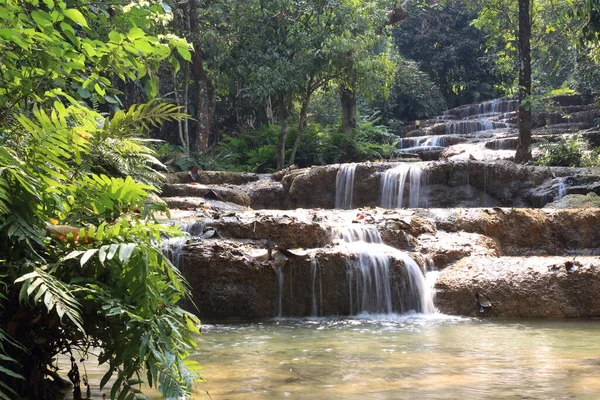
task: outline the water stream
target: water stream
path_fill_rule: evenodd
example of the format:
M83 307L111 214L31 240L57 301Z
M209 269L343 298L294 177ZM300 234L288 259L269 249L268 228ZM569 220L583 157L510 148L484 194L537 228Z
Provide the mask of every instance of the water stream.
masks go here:
M273 320L251 323L234 323L204 326L202 335L198 338L199 352L193 357L203 364L206 382L200 384L192 400L209 399L204 390L208 391L213 399L357 399L566 399L600 399L600 376L597 369L600 364L600 321L593 320L486 320L414 315L388 315L336 319ZM92 385L92 400L101 400L103 393L96 388L104 372L88 363L87 371ZM160 399L151 395L152 400Z
M421 184L423 171L420 165L413 163L408 163L385 171L382 178L382 186L381 205L385 208L400 208L405 207L414 208L418 207L421 200ZM405 186L408 178L408 201L405 201Z
M336 193L335 208L342 209L348 209L352 208L352 203L354 184L354 179L356 164L341 164L336 179Z
M318 304L322 304L322 292L320 284L321 284L321 280L319 280L319 297L320 301L317 300L317 275L319 267L319 264L314 255L311 258L311 266L312 288L312 303L311 316L316 317L323 314L318 308Z
M376 314L389 314L395 311L406 312L413 311L427 313L434 313L433 294L428 288L424 273L415 261L405 252L385 245L379 233L375 228L366 226L350 226L340 229L340 236L348 250L356 254L356 258L348 260L347 269L349 297L349 309L351 314L371 313ZM402 282L404 291L398 298L398 304L395 308L392 301L392 284L393 278L391 270L393 260L398 260L402 262L405 273L396 274Z

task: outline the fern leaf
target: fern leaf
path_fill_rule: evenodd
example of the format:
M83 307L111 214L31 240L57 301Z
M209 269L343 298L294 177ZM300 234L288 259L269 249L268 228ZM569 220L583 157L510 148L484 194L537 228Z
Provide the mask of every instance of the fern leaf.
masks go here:
M80 312L81 306L65 285L52 275L47 273L38 267L33 272L26 274L15 280L15 283L23 283L20 298L21 301L26 301L33 296L34 302L38 302L43 299L43 303L49 313L54 307L60 317L65 316L82 332L84 332L82 316ZM33 290L28 290L33 286L35 286Z

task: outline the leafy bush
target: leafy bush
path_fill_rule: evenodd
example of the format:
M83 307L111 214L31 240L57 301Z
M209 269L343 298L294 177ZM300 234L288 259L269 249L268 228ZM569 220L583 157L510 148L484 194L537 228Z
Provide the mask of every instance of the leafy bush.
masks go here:
M322 126L316 123L310 123L305 127L303 136L298 149L295 162L299 167L345 162L354 162L390 158L396 154L396 138L387 127L378 124L379 120L375 115L362 121L357 128L348 134L343 134L340 124ZM280 125L270 125L257 130L225 137L216 150L216 154L227 154L228 166L221 169L234 169L240 171L267 172L274 171L277 165L276 152L277 140L280 129ZM291 125L286 146L289 154L296 137L295 127Z
M576 94L576 92L574 89L567 87L562 87L560 88L551 90L550 93L551 96L555 96L570 95Z
M537 165L572 167L589 167L600 166L600 155L598 149L590 150L588 142L579 135L576 135L568 139L564 139L556 143L545 143L540 146L540 150L544 153L537 161Z

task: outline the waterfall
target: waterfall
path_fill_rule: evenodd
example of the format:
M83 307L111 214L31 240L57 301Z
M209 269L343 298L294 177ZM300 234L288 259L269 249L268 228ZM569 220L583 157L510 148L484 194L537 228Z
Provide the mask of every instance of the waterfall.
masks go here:
M402 208L404 204L404 195L407 177L409 181L408 208L415 208L419 207L422 175L422 168L417 165L405 164L385 171L382 180L382 190L381 205L385 208Z
M317 302L316 284L317 278L317 274L319 266L318 262L313 254L311 257L311 265L312 287L312 305L311 316L316 317L321 314L318 309ZM318 291L321 292L321 290Z
M508 124L500 122L494 122L483 120L475 120L473 121L463 121L452 123L448 123L445 128L446 132L446 135L468 135L476 132L493 130L496 129L507 128L511 127Z
M183 248L188 242L190 238L187 234L185 236L169 238L163 239L161 246L162 251L177 269L182 270L183 264Z
M499 139L494 141L494 149L497 150L512 150L516 149L517 143L517 139L515 138L502 138L504 139Z
M283 266L280 266L276 271L277 282L278 288L278 317L283 317L283 301L284 293L285 275L283 270Z
M499 115L497 114L507 113L515 111L518 107L518 100L502 98L496 99L469 106L464 109L461 114L461 118L464 118L472 116L476 116L481 117Z
M443 143L445 139L445 136L432 136L423 141L420 145L422 147L439 147L443 146Z
M354 179L356 164L341 164L336 179L336 193L335 208L344 209L350 209L352 206Z
M558 200L559 200L566 196L567 192L566 184L564 179L562 179L559 181L558 188Z
M398 149L414 149L426 147L445 147L448 137L445 135L437 135L433 136L413 137L407 138L403 138L399 139L398 145Z
M403 149L417 147L420 145L420 139L422 138L401 138L398 143L398 147L399 149Z
M351 226L339 230L339 236L343 241L342 245L346 246L349 252L355 253L356 257L347 262L347 269L349 300L349 309L351 314L364 313L392 313L396 308L403 312L412 311L427 313L434 312L432 297L423 273L418 265L407 253L386 245L375 228L363 226ZM390 268L393 260L402 260L407 278L403 285L407 289L398 297L398 307L394 308L392 296Z

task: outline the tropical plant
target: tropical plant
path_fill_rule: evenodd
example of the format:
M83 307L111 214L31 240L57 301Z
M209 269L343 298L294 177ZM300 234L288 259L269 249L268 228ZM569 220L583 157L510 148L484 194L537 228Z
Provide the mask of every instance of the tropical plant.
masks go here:
M113 375L111 398L131 399L141 395L140 386L144 370L146 384L157 387L168 397L186 395L198 377L196 363L183 360L196 347L192 336L198 332L196 317L180 308L177 303L190 292L185 280L159 248L162 237L182 235L178 229L154 223L151 205L147 203L148 194L156 188L136 182L132 177L111 177L90 172L91 152L118 131L121 138L132 139L131 126L152 126L166 119L178 119L184 117L178 110L155 103L132 108L107 120L97 113L81 106L62 107L58 102L50 113L35 109L32 118L22 115L16 116L20 126L13 128L12 136L19 136L22 145L14 150L0 145L0 271L7 285L0 322L3 359L14 364L9 373L0 368L0 397L10 398L12 393L40 398L52 398L44 377L50 377L59 382L52 361L57 354L68 354L75 362L75 351L88 354L91 348L101 348L97 361L108 364L109 370L100 384L104 387ZM81 381L74 361L68 376L77 391ZM140 161L153 153L145 147L142 155L134 156ZM25 379L15 382L19 375Z

